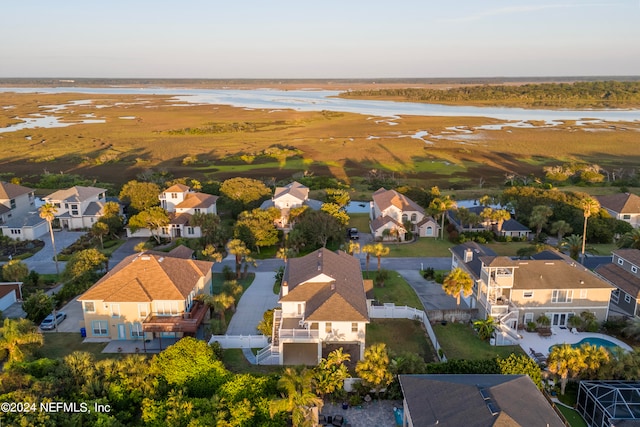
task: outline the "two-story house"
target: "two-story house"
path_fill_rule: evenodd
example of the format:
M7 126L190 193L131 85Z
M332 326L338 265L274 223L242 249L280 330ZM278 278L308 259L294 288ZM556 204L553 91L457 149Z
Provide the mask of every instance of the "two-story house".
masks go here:
M46 221L39 217L35 201L34 190L23 186L11 183L0 181L0 229L3 235L16 239L27 240L33 240L45 234L48 230Z
M282 308L275 310L271 345L261 351L258 357L259 362L265 353L281 365L316 364L331 351L340 347L351 354L351 359L355 361L360 360L364 357L366 325L369 321L367 297L359 259L344 252L335 252L322 248L302 257L289 259L285 269L279 301Z
M602 264L596 267L595 273L614 286L615 288L611 295L611 315L624 316L640 316L640 308L638 304L640 297L640 250L636 249L619 249L613 251L612 262L607 264Z
M195 214L217 214L217 202L218 196L193 191L189 186L181 184L174 184L158 195L161 207L167 211L170 221L167 227L163 227L159 233L161 237L173 239L181 237L194 238L198 238L202 236L201 228L190 223L191 218ZM147 229L140 229L133 233L127 227L127 237L147 237L151 236L151 231Z
M71 188L57 191L43 198L44 202L53 204L57 210L56 217L59 221L61 229L77 229L90 228L103 214L103 209L106 202L106 189L94 187L75 186Z
M286 229L290 227L289 220L289 216L291 209L298 208L305 206L318 211L322 206L322 202L309 198L309 188L298 182L296 181L281 187L277 186L271 199L265 201L261 204L260 208L264 210L274 207L280 210L280 217L275 220L276 226L282 229Z
M597 196L597 199L602 207L614 218L628 222L635 228L640 227L640 196L629 193L617 193L619 194Z
M370 225L371 231L375 238L380 239L389 238L394 239L398 238L403 241L407 232L411 232L421 237L437 237L439 232L439 225L431 216L424 214L426 210L404 195L394 190L388 190L381 188L373 193L370 205ZM405 224L410 224L410 230L406 229Z
M459 267L468 272L474 281L473 293L468 301L469 307L478 309L480 317L485 318L491 316L499 323L503 331L516 338L518 328L534 321L543 314L551 320L551 325L560 328L567 327L569 319L585 311L593 313L599 322L607 320L611 293L614 287L572 260L568 261L562 256L548 260L513 260L507 257L499 256L489 249L474 242L467 242L452 248L452 268Z
M168 253L154 252L149 251L128 256L78 298L82 306L87 337L109 340L142 340L160 337L180 338L187 335L194 336L203 334L203 322L209 313L209 308L195 298L200 294L211 294L211 270L213 263L194 260L189 256L190 251L183 251L184 247L179 247Z

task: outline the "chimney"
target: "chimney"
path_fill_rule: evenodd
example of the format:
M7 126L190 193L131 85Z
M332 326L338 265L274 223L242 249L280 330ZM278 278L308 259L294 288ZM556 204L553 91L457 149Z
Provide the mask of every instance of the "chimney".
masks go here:
M288 293L288 283L287 281L283 281L281 289L281 292L283 297L287 295Z
M473 251L470 249L465 249L464 254L464 262L467 263L473 260Z
M332 283L331 281L330 288L333 292L334 291L336 287L335 281L333 281Z

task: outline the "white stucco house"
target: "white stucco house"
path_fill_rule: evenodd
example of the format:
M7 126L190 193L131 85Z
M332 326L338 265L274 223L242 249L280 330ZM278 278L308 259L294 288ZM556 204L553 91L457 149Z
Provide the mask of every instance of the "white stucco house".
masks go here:
M436 220L432 217L426 214L424 209L406 196L394 190L388 190L381 188L373 193L372 200L370 203L370 225L372 234L378 239L405 240L405 232L411 232L421 237L437 237L439 233L439 226ZM411 228L407 231L404 223L411 223ZM390 229L390 234L384 231Z
M34 190L30 188L8 182L0 181L0 230L2 234L11 238L23 240L31 240L36 239L47 233L48 229L48 225L46 221L40 218L35 201Z
M314 365L331 351L340 347L351 354L351 360L361 360L364 356L366 324L369 323L367 289L372 287L371 281L363 281L359 259L341 251L335 252L322 248L302 257L289 259L284 273L279 302L281 307L275 310L271 344L259 353L259 361L268 359L272 364L291 365L303 364Z
M61 229L77 229L90 228L103 214L103 209L106 202L106 189L94 187L75 186L68 189L60 190L53 193L43 198L44 202L53 204L57 210L56 217L59 221Z

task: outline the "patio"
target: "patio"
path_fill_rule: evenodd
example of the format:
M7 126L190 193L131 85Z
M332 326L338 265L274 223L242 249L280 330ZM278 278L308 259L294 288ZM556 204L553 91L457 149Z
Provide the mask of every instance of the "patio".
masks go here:
M374 399L370 402L354 407L349 407L349 409L342 409L342 404L325 403L322 409L321 414L332 417L336 415L342 416L347 423L353 427L390 426L396 426L393 409L396 407L402 408L403 404L402 401L392 400L378 400Z
M147 353L158 353L165 349L169 346L176 343L178 339L170 337L166 337L162 338L155 338L151 340L144 341L140 340L111 340L107 345L102 352L105 353L121 353L128 354L138 353L142 354Z
M542 353L545 357L548 356L550 347L557 344L575 344L586 338L600 338L611 342L619 346L628 351L634 350L630 346L619 340L613 337L599 333L583 332L573 333L568 329L561 329L557 327L552 327L552 335L544 337L535 332L518 331L522 337L518 343L526 354L530 355L531 348L537 353Z

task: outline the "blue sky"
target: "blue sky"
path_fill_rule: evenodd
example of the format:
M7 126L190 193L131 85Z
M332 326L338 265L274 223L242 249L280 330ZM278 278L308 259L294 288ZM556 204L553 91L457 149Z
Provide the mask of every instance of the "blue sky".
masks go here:
M221 78L369 78L614 75L640 75L640 0L585 1L567 0L471 0L433 1L325 0L321 1L287 0L179 0L76 1L29 0L3 3L0 30L0 77Z

